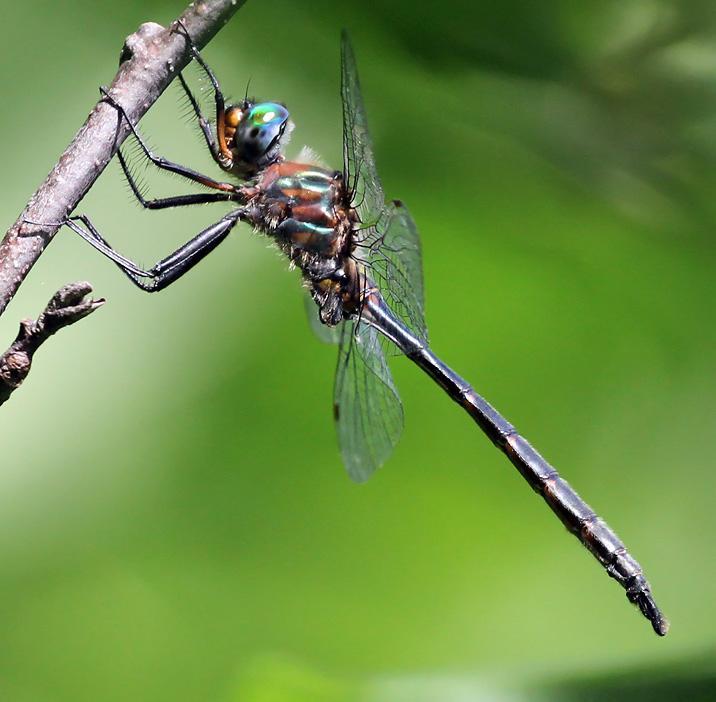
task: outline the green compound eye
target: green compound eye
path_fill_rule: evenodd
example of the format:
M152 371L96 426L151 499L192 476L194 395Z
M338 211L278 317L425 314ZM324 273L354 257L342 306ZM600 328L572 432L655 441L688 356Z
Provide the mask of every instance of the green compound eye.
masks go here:
M270 102L263 102L252 106L248 109L246 115L240 120L233 139L238 158L245 163L261 167L275 160L280 155L284 133L289 123L289 111L281 104Z
M262 127L277 121L281 122L285 121L287 114L286 109L281 105L274 103L262 103L253 107L249 114L248 118L252 125L258 127Z

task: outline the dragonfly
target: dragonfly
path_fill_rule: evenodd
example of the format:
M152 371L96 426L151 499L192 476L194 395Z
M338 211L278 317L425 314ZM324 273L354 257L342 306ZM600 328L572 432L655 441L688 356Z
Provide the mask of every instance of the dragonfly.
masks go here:
M288 160L283 152L293 124L285 104L244 99L228 105L218 82L183 25L173 28L184 36L190 58L204 75L213 93L213 113L210 118L181 72L177 78L214 161L232 180L219 180L155 154L114 97L105 89L103 95L127 124L143 159L157 168L204 187L202 192L151 199L141 188L122 149L117 156L134 195L143 207L156 210L220 202L231 203L231 210L151 268L143 268L113 249L87 215L75 215L62 222L117 265L133 284L148 292L157 292L176 282L223 242L238 223L244 222L271 239L300 272L309 296L314 326L322 338L339 344L334 391L334 415L343 462L354 481L364 482L386 461L399 440L403 426L403 408L387 360L393 354L405 355L467 413L494 445L504 453L528 483L625 592L661 637L668 632L668 622L658 607L643 571L615 533L517 430L464 379L441 360L430 347L425 319L421 248L417 227L406 206L399 200L386 201L377 169L352 46L345 30L341 41L341 86L343 129L343 169L331 170L309 157Z

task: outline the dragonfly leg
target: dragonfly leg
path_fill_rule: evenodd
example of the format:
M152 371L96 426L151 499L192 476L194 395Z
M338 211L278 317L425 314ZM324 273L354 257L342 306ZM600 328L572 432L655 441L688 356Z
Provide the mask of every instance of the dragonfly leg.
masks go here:
M204 115L199 104L181 72L177 77L181 87L189 101L202 133L207 146L215 162L224 168L225 163L225 159L221 154L214 134L208 119Z
M137 287L148 292L156 292L165 288L177 280L190 270L221 243L244 215L243 209L238 209L206 228L168 256L162 259L149 269L142 268L116 251L102 236L85 214L69 218L63 223L117 265ZM85 226L80 226L79 221Z
M184 37L192 57L204 72L213 87L216 112L216 141L208 122L202 113L196 100L181 74L179 75L180 83L186 94L196 115L208 146L214 159L222 168L230 169L233 162L233 154L228 147L225 133L226 125L226 107L225 100L217 78L203 58L193 41L186 27L181 21L176 21L174 31Z
M191 194L147 199L142 192L133 175L121 151L117 155L117 156L127 181L133 194L141 206L146 209L157 210L191 205L230 201L238 199L235 193L224 192Z
M128 117L123 107L109 94L105 88L101 86L100 90L103 100L115 108L128 125L144 156L157 168L174 173L191 181L196 182L206 187L224 192L233 194L237 192L237 188L233 184L216 180L197 171L171 161L161 156L154 154L144 140L135 126ZM122 157L120 161L124 172L132 187L133 193L137 191L136 183L127 167L126 160Z

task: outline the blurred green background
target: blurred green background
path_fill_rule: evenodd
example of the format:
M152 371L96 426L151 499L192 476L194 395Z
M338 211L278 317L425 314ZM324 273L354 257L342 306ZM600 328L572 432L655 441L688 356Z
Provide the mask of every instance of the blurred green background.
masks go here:
M315 340L306 323L298 277L265 241L242 228L186 279L158 296L145 296L88 246L64 230L43 256L0 322L3 349L14 337L19 318L36 315L55 290L68 281L89 279L108 305L40 350L28 382L0 412L0 697L11 702L152 700L232 702L471 702L475 700L710 700L716 697L714 456L716 452L714 289L716 234L716 10L712 2L593 0L346 4L249 1L204 52L229 93L242 97L248 78L256 96L286 101L297 124L289 156L306 144L340 167L339 30L351 29L385 191L410 205L423 236L428 320L435 349L520 428L612 525L641 562L673 627L660 641L621 592L468 419L405 359L393 364L406 409L406 433L391 461L365 486L351 484L339 460L330 413L335 350ZM4 4L0 78L3 228L10 225L86 116L101 85L111 81L124 37L145 20L167 23L182 10L183 2L42 1ZM223 207L148 214L132 203L113 163L81 206L120 250L149 265L223 212ZM215 172L189 125L177 118L176 94L170 89L142 125L164 155Z

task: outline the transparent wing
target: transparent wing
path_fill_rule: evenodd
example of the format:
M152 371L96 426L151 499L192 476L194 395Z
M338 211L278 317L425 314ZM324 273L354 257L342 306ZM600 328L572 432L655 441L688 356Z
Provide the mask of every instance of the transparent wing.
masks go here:
M364 482L385 462L399 440L403 426L403 409L384 355L377 330L365 324L352 320L344 322L339 354L334 395L334 410L340 447L344 463L351 478L357 482Z
M341 88L343 111L344 176L350 193L353 206L357 208L363 223L372 224L377 221L385 205L384 193L376 170L372 144L369 132L354 55L347 31L342 32L341 57Z
M341 85L343 108L344 176L351 196L351 203L358 211L362 224L354 233L355 249L352 256L365 268L366 278L374 282L393 311L416 335L427 341L427 331L424 319L423 285L420 243L416 227L407 209L397 201L387 205L376 167L354 56L348 36L344 31L342 37L341 60ZM343 322L335 384L334 404L340 448L350 476L359 483L365 481L391 454L403 430L403 409L388 366L383 345L389 341L373 327L355 320Z
M375 225L356 232L356 246L353 257L364 264L391 310L404 322L414 334L427 343L428 333L425 317L421 245L415 222L406 207L399 201L394 201L385 207ZM398 354L397 349L391 345L391 352Z
M358 209L363 225L353 234L356 245L354 256L368 269L389 306L416 335L427 342L427 328L425 322L421 246L416 226L406 207L398 200L387 205L376 167L360 86L355 59L348 35L344 30L342 37L342 82L344 157L344 171L347 184L352 195L352 205Z

